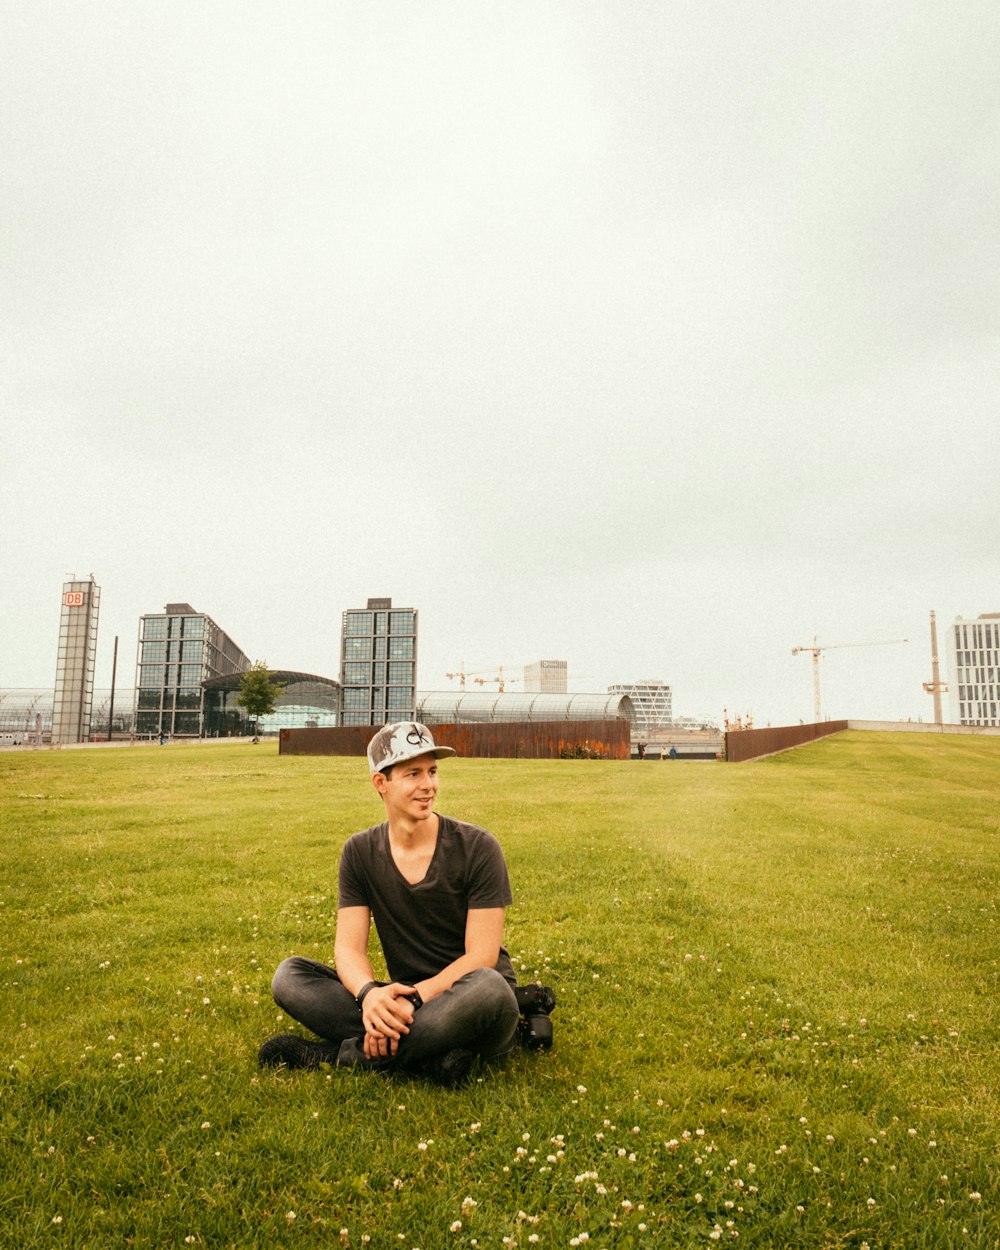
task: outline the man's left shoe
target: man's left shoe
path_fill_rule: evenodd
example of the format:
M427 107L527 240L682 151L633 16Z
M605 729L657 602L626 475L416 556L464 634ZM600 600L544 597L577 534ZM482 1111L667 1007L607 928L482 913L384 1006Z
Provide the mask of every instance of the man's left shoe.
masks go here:
M291 1034L272 1037L261 1046L258 1057L259 1064L263 1067L278 1067L316 1069L323 1064L336 1065L341 1043L313 1041Z

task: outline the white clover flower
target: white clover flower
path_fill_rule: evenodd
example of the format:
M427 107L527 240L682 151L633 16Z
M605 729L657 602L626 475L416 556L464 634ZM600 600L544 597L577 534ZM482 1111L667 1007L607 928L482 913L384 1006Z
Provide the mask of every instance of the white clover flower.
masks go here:
M296 1212L293 1210L291 1210L286 1213L286 1219L293 1222L296 1218Z
M980 1192L974 1191L970 1192L968 1196L970 1201L976 1202L980 1201L982 1196Z
M462 1227L462 1221L455 1219L450 1226L450 1231L454 1233L459 1231Z
M210 1122L206 1121L201 1124L201 1130L207 1130L211 1128Z

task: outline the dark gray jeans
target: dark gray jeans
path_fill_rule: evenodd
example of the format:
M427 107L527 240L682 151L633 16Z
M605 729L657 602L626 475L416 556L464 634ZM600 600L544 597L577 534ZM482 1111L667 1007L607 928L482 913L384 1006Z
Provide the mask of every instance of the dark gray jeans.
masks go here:
M409 1033L400 1040L395 1066L405 1070L418 1067L423 1063L458 1047L488 1058L498 1057L511 1049L519 1018L519 1008L511 985L496 969L480 968L464 975L448 990L423 1005L416 1013ZM275 1002L289 1015L321 1037L336 1042L364 1035L362 1011L333 968L306 957L293 956L281 962L271 982Z

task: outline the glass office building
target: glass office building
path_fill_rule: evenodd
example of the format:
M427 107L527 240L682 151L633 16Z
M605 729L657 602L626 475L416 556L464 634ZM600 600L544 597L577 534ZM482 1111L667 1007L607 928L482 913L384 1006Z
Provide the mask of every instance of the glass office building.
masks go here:
M284 687L272 714L261 717L255 729L259 735L277 734L281 728L324 728L339 725L340 687L336 681L317 675L284 670L272 670L271 676ZM211 679L205 683L204 716L204 732L207 737L248 736L254 733L254 724L238 701L242 677L241 673Z
M634 709L634 736L639 738L655 736L659 730L672 722L672 687L656 679L643 679L634 683L609 685L608 693L628 697Z
M56 674L54 690L51 738L53 743L74 743L88 740L90 736L100 597L100 590L92 576L88 579L68 581L63 587Z
M413 608L393 609L391 599L368 599L367 608L344 611L342 620L341 653L342 724L346 726L380 725L390 721L413 719L415 715L418 614Z
M216 677L243 673L252 662L224 631L209 617L185 603L167 604L164 613L144 615L141 619L137 657L135 731L136 737L199 737L204 735L204 682Z

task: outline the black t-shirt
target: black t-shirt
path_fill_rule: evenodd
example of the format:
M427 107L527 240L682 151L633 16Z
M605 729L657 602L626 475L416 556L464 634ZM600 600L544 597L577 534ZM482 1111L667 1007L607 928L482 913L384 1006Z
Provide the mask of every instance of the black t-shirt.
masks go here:
M489 831L440 815L437 843L425 877L414 885L406 881L392 859L386 822L351 836L343 848L339 870L339 907L366 906L372 915L391 979L408 985L433 976L464 954L467 914L470 909L504 907L513 903L508 874L501 847ZM496 968L514 986L516 979L507 950L502 946Z

